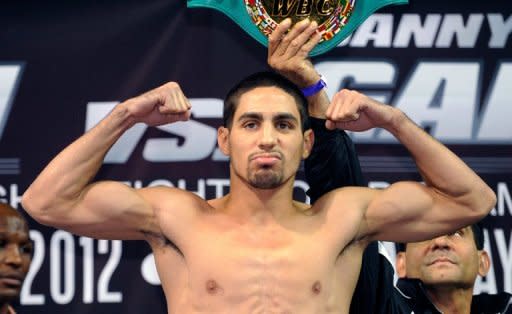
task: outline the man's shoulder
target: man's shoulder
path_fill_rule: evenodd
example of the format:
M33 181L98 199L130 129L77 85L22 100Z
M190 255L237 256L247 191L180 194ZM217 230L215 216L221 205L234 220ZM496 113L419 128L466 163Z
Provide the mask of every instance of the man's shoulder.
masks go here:
M166 198L167 197L187 197L195 199L196 198L200 199L204 201L204 199L200 198L197 194L180 188L167 186L153 186L149 187L145 187L137 190L142 194L150 196L150 197L155 196Z
M337 210L347 210L365 207L375 194L375 190L365 187L349 186L347 187L342 187L329 192L324 195L313 204L314 211Z
M155 209L162 208L168 209L170 207L176 208L177 207L184 208L191 207L195 207L199 209L204 209L209 207L208 202L196 194L192 192L178 188L165 186L154 186L140 189L138 191L142 197L151 202Z

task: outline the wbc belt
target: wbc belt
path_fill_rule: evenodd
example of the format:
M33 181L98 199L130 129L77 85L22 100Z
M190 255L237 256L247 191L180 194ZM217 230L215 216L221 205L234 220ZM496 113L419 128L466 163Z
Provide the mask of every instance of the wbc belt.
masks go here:
M187 0L187 7L192 8L204 7L217 10L225 14L256 40L267 47L268 37L281 21L290 17L294 23L306 18L318 22L318 30L322 35L321 42L311 51L311 56L323 53L337 46L342 40L346 38L363 22L373 13L382 7L390 5L406 4L409 0Z

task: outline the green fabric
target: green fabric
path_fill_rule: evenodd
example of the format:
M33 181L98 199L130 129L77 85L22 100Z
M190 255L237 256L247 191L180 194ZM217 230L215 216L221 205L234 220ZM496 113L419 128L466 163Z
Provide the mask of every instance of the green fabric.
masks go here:
M322 54L335 47L346 38L361 24L372 14L379 9L385 6L392 5L407 4L409 0L356 0L352 14L347 23L332 39L320 43L311 51L311 56ZM267 37L260 32L256 25L253 24L245 6L244 0L187 0L187 8L196 8L200 7L214 9L224 13L255 39L263 45L267 46L268 41Z

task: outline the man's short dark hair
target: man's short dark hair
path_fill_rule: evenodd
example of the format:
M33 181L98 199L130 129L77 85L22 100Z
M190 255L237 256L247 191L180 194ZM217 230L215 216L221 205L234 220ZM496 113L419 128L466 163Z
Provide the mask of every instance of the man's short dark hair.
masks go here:
M245 93L253 89L260 87L277 87L293 97L297 105L300 115L302 131L304 131L310 128L307 107L308 105L307 100L298 87L286 78L274 72L268 71L264 71L253 74L243 79L230 90L227 94L224 101L223 118L223 125L228 128L231 128L233 121L234 114L236 110L241 96Z
M472 225L471 226L472 232L476 247L479 250L483 250L484 246L484 241L483 226L481 222L478 222ZM397 243L396 246L397 252L405 252L407 243Z

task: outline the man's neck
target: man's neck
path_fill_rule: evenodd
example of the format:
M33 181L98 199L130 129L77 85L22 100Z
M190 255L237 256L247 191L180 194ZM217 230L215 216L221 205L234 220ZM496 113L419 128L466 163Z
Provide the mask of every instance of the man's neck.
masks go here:
M426 287L426 291L430 299L435 306L444 314L470 314L471 308L471 304L473 295L472 288L442 288Z
M245 220L252 220L256 222L264 223L270 219L275 220L283 216L287 216L295 212L295 207L293 199L293 178L284 183L280 186L273 189L259 189L254 187L240 179L232 176L230 183L230 192L227 197L225 210L231 214Z

